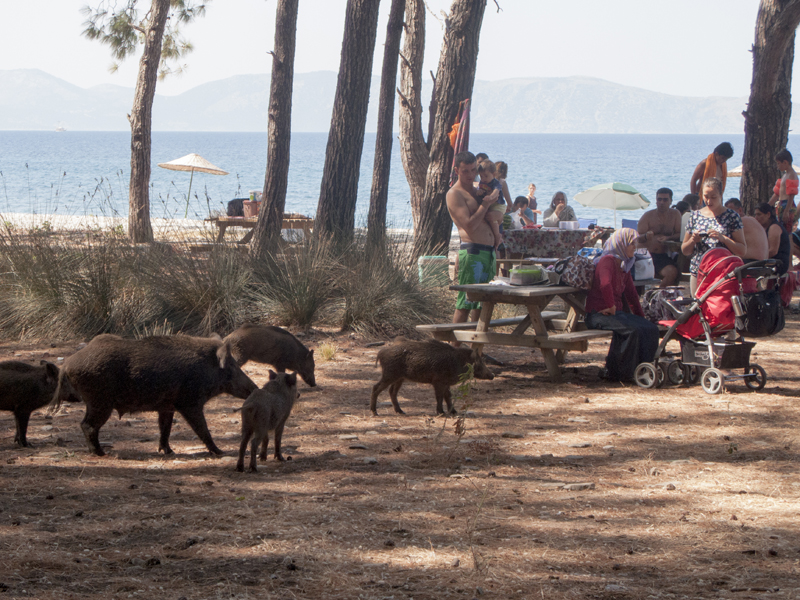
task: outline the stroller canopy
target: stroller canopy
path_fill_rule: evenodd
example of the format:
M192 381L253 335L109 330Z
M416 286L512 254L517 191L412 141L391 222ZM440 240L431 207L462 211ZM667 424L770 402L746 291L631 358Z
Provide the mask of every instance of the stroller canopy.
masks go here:
M735 276L720 284L721 280L727 275L733 273L736 268L744 264L741 258L732 254L728 249L719 247L711 249L703 255L697 273L698 283L696 297L701 300L702 313L714 335L720 335L735 328L735 316L730 299L739 293L739 284ZM691 339L703 335L704 331L698 315L693 315L687 322L677 327L676 332L683 337Z

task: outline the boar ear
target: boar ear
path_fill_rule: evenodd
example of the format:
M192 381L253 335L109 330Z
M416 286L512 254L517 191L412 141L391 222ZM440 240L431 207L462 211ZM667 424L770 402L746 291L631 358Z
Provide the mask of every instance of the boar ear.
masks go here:
M229 362L233 360L229 343L221 343L216 352L216 355L219 361L220 368L225 369Z
M310 356L311 354L313 358L314 349L311 349L309 352Z
M45 367L46 374L56 380L59 378L59 371L58 367L54 364L48 361L42 360L40 364Z
M287 377L289 385L293 386L297 384L297 375L296 373L292 373Z
M274 371L270 369L269 372L269 380L275 380L277 377L277 373Z

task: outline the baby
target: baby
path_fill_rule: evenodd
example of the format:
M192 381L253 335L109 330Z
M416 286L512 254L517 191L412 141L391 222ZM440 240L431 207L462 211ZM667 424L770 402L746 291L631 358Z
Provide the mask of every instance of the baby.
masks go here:
M476 195L479 201L487 195L492 193L494 190L498 190L498 199L490 208L487 212L485 218L492 229L494 240L494 245L495 251L503 241L502 234L502 224L506 209L501 182L495 178L495 165L492 161L486 160L479 164L478 171L480 181Z

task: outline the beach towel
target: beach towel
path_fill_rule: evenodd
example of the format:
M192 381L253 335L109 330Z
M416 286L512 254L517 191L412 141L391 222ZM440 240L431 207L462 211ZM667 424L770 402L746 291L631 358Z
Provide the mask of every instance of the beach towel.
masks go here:
M716 177L717 167L713 152L707 156L704 174L701 182L701 186L706 179ZM722 179L722 192L724 192L726 186L727 170L727 163L724 162L721 166L722 174L721 181Z

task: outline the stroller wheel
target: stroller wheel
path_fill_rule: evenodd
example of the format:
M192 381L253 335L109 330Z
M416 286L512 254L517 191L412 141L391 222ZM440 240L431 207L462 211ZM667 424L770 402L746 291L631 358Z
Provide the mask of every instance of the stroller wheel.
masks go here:
M687 372L688 367L685 367L681 361L672 361L667 368L667 377L672 385L681 385L688 379Z
M650 389L659 385L663 382L663 370L662 370L652 363L640 363L635 370L634 379L638 386L646 389Z
M719 370L715 368L709 368L704 371L701 377L701 385L704 391L709 394L720 394L724 389L724 374Z
M688 373L687 379L688 383L693 385L698 383L700 380L702 372L702 369L699 367L691 365L684 365Z
M765 370L760 366L756 364L752 364L744 370L746 376L744 380L747 387L753 390L759 390L763 389L766 383L767 377Z

